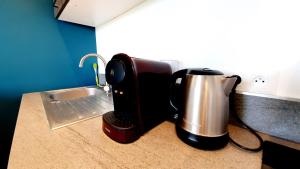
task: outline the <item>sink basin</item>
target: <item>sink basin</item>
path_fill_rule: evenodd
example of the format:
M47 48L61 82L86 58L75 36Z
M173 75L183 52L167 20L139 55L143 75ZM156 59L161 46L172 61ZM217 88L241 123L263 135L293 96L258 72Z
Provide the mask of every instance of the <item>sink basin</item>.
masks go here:
M76 88L57 90L47 91L40 93L50 128L55 129L80 122L81 121L96 117L104 114L105 113L113 110L113 102L112 95L107 93L102 89L95 87L82 87Z
M53 100L54 101L60 101L73 100L78 99L84 97L97 95L101 95L102 93L103 92L99 89L94 87L86 87L84 88L67 89L54 92L48 92L49 94L49 98Z

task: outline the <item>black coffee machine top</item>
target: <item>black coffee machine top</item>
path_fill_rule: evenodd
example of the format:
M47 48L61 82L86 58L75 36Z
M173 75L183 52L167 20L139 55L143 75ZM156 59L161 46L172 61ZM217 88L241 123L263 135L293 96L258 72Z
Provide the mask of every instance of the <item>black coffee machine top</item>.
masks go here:
M122 53L113 56L106 66L106 80L112 87L114 106L114 110L103 115L103 125L102 127L105 134L115 141L122 143L129 143L135 141L142 135L166 119L168 115L168 111L169 99L168 95L169 87L169 81L172 73L170 65L164 62L153 61L149 60L131 57Z

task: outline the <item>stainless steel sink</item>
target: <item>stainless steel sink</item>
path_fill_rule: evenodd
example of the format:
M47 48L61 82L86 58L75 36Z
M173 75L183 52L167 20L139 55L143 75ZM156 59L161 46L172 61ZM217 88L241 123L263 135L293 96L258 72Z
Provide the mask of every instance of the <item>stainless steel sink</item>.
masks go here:
M54 101L63 101L74 100L85 97L97 95L101 95L102 93L103 92L99 89L94 87L83 87L85 88L80 88L70 89L60 90L51 92L47 92L50 99L51 99Z
M107 94L104 90L96 87L79 87L81 88L64 89L60 90L56 90L41 92L41 96L46 113L50 128L55 129L66 126L72 124L95 117L102 115L107 112L113 110L113 102L111 94Z

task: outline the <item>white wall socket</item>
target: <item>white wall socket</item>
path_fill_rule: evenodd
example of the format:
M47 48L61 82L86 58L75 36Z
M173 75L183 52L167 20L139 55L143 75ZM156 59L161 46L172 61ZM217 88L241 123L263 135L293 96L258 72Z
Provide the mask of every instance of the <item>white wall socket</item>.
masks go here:
M277 89L276 78L278 78L274 75L254 75L256 76L251 76L253 77L251 82L250 89L249 91L251 92L267 94L276 94Z
M278 83L280 79L279 78L280 74L277 72L263 72L265 73L251 74L241 74L242 82L237 88L238 90L243 91L254 93L263 94L276 95L277 91Z
M262 86L266 84L267 82L265 78L266 77L260 76L256 76L253 80L253 85L260 86Z

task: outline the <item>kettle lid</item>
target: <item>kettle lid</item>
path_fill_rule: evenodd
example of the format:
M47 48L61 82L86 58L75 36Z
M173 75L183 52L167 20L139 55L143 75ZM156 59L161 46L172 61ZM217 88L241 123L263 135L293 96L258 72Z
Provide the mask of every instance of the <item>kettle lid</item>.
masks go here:
M209 69L210 68L198 68L194 69L187 69L187 74L198 75L224 75L221 71Z

